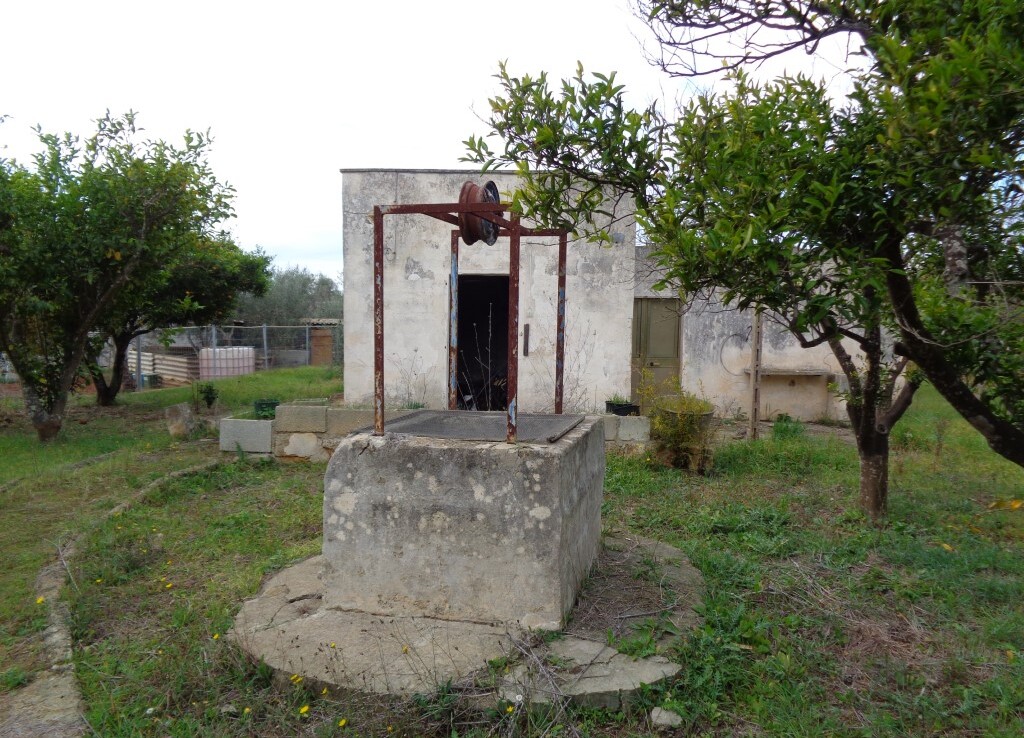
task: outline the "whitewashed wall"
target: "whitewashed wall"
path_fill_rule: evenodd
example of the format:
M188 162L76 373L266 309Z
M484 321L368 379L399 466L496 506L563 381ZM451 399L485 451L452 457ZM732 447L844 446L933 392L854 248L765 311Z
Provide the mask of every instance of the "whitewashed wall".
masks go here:
M451 225L424 215L385 216L385 390L388 403L421 402L432 408L447 408L448 309ZM615 393L628 394L630 381L635 228L630 217L613 225L617 243L609 248L572 240L568 247L565 411L592 411L603 408L604 400ZM456 202L463 182L493 179L506 200L516 181L513 175L494 173L483 176L475 171L398 170L343 170L345 355L344 385L347 404L370 404L373 396L373 207L397 204ZM557 284L557 239L524 237L521 245L519 371L519 410L532 412L553 410L555 360L554 355ZM460 274L508 275L508 240L503 238L493 246L460 244ZM523 325L530 324L530 355L522 356Z

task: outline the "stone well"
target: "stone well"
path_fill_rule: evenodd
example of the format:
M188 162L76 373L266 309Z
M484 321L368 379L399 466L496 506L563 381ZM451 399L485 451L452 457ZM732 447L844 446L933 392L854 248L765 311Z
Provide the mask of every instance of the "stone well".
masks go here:
M389 425L383 437L360 431L343 439L333 454L325 476L323 607L392 616L415 616L484 623L506 623L534 629L559 629L596 557L600 542L600 514L605 463L603 423L599 417L519 415L519 444L504 443L505 413L421 411Z

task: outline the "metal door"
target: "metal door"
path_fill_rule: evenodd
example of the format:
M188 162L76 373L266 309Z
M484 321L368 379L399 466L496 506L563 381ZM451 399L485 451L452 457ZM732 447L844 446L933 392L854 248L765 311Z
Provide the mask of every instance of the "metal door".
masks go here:
M679 387L680 352L681 300L674 298L638 298L634 300L633 315L632 390L632 402L639 402L638 390L642 381L642 371L646 370L655 389L655 396L675 391Z

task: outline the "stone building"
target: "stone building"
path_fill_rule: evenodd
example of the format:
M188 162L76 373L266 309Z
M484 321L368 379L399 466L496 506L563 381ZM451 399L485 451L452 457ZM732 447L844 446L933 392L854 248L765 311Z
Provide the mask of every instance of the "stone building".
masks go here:
M740 414L749 408L751 315L701 301L684 310L676 297L651 290L657 277L638 242L630 205L617 202L608 224L613 243L607 247L576 239L568 244L565 388L565 411L602 412L605 400L616 394L635 397L642 367L659 383L672 383L677 375L684 388L711 399L721 414ZM451 225L423 214L385 217L385 386L388 405L447 408ZM464 181L494 180L505 201L517 182L514 174L470 171L345 169L343 173L345 357L344 382L347 404L370 404L373 393L373 207L396 204L456 202ZM507 348L509 249L507 238L493 244L461 245L458 269L458 393L462 407L502 410ZM519 411L551 411L554 401L557 282L557 238L524 237L521 248L519 342ZM769 320L765 325L762 377L762 418L784 413L806 420L839 416L840 405L828 386L842 377L827 347L807 350Z

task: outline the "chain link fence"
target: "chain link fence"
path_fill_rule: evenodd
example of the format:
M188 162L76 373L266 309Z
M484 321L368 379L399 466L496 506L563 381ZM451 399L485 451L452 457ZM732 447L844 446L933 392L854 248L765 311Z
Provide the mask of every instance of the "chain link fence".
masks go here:
M206 326L157 331L137 338L128 350L126 369L137 386L157 386L247 374L263 370L311 365L320 366L341 365L343 360L343 343L341 322L325 322L299 326Z

